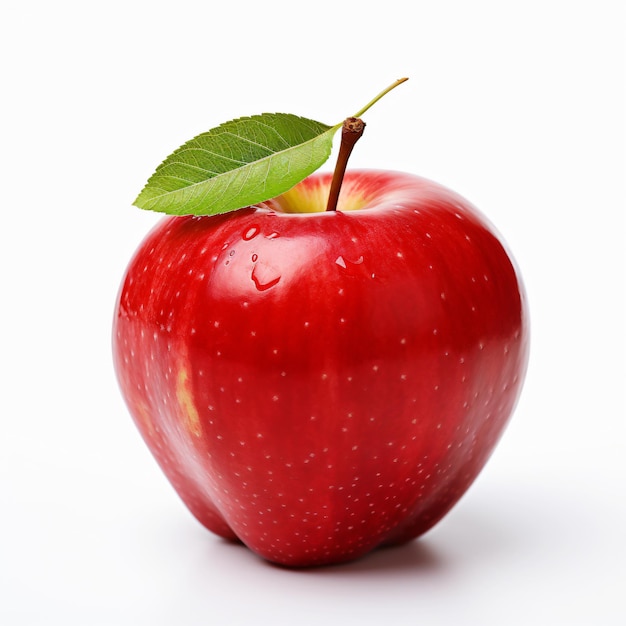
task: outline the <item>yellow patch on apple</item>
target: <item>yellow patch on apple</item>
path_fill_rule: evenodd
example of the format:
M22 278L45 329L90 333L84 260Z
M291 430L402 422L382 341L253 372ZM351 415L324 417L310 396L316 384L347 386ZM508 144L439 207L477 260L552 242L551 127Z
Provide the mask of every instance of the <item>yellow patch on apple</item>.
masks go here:
M201 437L202 431L199 415L194 403L192 394L189 383L189 376L186 369L182 368L178 373L176 385L176 396L180 407L182 408L183 416L187 430L193 435L197 437Z

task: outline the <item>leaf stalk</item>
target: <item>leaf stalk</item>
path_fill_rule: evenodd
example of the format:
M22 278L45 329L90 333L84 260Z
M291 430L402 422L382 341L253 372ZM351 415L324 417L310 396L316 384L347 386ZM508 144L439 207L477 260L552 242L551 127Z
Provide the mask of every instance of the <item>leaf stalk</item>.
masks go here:
M407 81L409 79L406 77L397 80L380 93L366 105L356 113L352 116L355 118L360 118L368 110L388 93L396 87L401 84Z

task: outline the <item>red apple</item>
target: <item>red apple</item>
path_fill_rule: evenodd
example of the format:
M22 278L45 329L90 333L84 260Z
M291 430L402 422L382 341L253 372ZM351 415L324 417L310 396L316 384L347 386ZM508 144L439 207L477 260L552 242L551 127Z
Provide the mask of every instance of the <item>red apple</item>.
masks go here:
M257 206L211 217L166 217L147 237L132 259L120 290L114 322L114 362L123 394L144 440L183 501L202 524L222 537L240 540L265 559L290 566L328 564L354 559L378 546L406 542L426 532L451 509L483 468L513 411L525 374L529 339L527 306L520 277L501 239L476 209L460 196L432 182L407 174L382 171L351 171L344 179L339 211L324 212L332 175L315 173L284 195Z

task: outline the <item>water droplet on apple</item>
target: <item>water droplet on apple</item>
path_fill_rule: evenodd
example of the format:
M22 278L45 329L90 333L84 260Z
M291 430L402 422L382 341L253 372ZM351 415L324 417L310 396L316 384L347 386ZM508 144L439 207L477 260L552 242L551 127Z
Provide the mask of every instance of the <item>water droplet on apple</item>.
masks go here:
M274 231L265 237L268 239L275 239L279 237L280 236L279 233L278 233Z
M263 262L257 262L252 271L251 277L256 287L260 291L264 291L272 287L278 283L281 277L280 272L274 267Z
M345 269L347 269L348 265L359 265L363 263L364 259L362 255L355 259L356 260L347 259L342 256L337 257L335 261L336 264Z
M258 227L256 226L251 226L243 235L243 239L247 241L251 240L252 239L258 235L260 231Z
M251 258L253 262L256 262L258 260L258 256L257 254L253 254Z

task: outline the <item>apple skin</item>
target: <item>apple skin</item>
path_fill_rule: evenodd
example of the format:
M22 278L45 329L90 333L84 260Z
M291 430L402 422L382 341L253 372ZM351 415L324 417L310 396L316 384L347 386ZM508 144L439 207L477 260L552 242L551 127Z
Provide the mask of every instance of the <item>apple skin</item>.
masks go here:
M529 338L527 301L519 274L500 237L480 213L459 195L423 178L396 172L360 170L346 172L338 212L322 211L332 175L316 173L279 198L225 215L165 217L140 245L124 276L115 310L113 336L114 363L123 396L145 442L184 503L203 525L224 538L239 540L267 560L293 567L337 563L358 558L376 547L404 543L426 532L452 508L483 468L516 405L527 366Z

